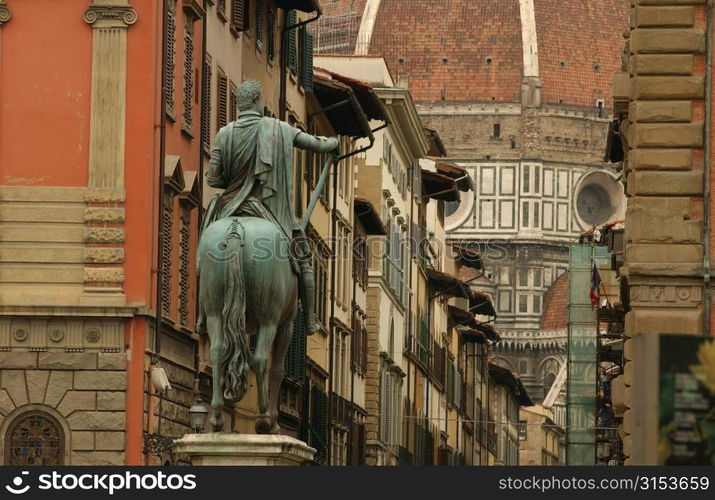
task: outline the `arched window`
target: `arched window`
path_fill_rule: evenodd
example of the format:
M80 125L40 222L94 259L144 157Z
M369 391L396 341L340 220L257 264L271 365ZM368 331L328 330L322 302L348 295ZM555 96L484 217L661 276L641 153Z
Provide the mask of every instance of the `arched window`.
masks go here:
M41 411L31 411L22 414L15 418L9 426L5 438L5 451L4 464L9 465L63 465L64 457L65 436L59 423L50 415Z
M519 373L522 374L527 374L527 369L528 369L526 360L520 360L519 363Z

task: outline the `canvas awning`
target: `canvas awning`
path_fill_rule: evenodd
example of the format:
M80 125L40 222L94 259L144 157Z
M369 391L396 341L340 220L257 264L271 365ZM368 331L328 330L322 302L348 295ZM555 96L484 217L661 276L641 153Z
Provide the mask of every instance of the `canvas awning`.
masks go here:
M432 269L427 269L426 273L431 289L435 292L448 296L469 299L472 297L471 292L468 285L454 276Z
M456 183L451 177L424 169L421 170L422 176L423 197L446 201L458 201L460 197L459 191Z
M479 252L467 246L454 243L456 244L452 244L452 248L456 254L461 264L464 266L479 270L483 269L483 265L481 256Z
M441 161L436 161L435 166L437 173L448 176L456 182L457 188L461 191L474 191L474 186L471 177L464 167L454 164Z
M318 0L276 0L276 7L288 10L294 9L304 12L313 12L322 13L322 9Z
M487 343L487 338L481 331L474 328L465 328L467 327L459 329L463 339L467 342L483 344Z
M492 325L486 323L482 323L477 325L476 329L481 332L484 336L493 342L499 342L501 339L500 335L496 331Z
M371 136L371 131L367 117L354 93L350 87L334 79L329 75L317 71L314 75L314 94L322 108L330 108L325 112L333 128L337 134L354 138L366 138Z
M380 98L374 91L372 86L368 83L328 70L321 68L317 69L328 74L335 80L351 88L359 102L367 118L371 120L376 120L389 123L388 114Z
M496 316L496 311L489 295L483 292L471 290L472 294L470 298L470 303L469 310L474 313L489 316Z
M387 230L374 207L372 203L366 199L358 197L354 197L354 211L356 216L365 228L367 235L387 235Z

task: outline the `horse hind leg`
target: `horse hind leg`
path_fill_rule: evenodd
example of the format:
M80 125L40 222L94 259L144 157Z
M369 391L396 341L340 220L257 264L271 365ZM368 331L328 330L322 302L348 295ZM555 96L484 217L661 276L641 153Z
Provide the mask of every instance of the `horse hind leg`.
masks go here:
M214 315L208 315L206 318L206 323L210 339L210 353L212 365L213 388L211 404L212 411L210 419L210 423L214 432L222 432L224 425L223 409L224 403L222 385L222 366L223 344L222 320L220 316Z
M269 394L268 371L272 364L272 351L271 347L276 335L276 325L260 325L257 333L258 334L256 348L253 358L253 366L255 374L258 391L259 414L256 420L255 429L257 433L262 434L269 433L271 428L271 421L268 412Z
M277 334L273 346L272 363L270 369L269 394L269 404L270 434L280 434L280 427L277 421L278 417L281 385L285 374L284 363L285 357L291 340L293 320L285 321L278 329Z

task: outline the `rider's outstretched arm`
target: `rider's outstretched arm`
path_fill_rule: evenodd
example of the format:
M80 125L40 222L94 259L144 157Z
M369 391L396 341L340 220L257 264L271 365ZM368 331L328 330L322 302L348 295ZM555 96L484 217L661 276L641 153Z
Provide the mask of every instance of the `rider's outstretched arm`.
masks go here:
M314 136L302 131L296 135L294 139L294 145L302 149L306 149L318 153L327 153L335 150L340 146L337 137L332 137Z

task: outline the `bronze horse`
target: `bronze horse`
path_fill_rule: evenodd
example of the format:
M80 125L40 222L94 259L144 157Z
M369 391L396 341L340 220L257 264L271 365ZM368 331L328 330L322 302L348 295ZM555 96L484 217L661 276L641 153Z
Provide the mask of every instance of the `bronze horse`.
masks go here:
M202 234L198 250L200 282L199 287L199 325L207 330L210 340L210 353L213 369L213 388L210 423L214 432L223 431L224 421L222 413L224 398L239 401L246 394L250 367L255 372L259 401L259 414L255 425L256 433L278 434L281 430L277 422L280 388L284 374L284 359L290 343L294 318L297 312L298 282L289 257L290 241L277 225L265 219L239 216L220 219L209 225ZM250 335L256 335L255 352L251 352L249 341Z

